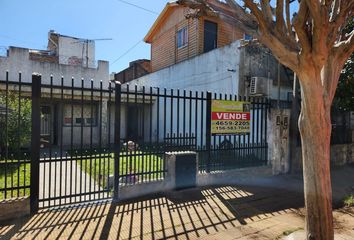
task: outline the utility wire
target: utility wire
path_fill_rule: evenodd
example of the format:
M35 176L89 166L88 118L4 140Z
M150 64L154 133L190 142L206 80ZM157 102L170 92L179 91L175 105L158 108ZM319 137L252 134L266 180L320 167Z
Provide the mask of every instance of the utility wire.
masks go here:
M131 51L139 45L142 41L143 40L139 40L139 42L138 42L130 48L120 56L111 63L110 65L112 65L125 56Z
M126 4L140 9L153 14L158 15L160 14L154 11L143 7L129 2L124 0L116 0L118 1Z

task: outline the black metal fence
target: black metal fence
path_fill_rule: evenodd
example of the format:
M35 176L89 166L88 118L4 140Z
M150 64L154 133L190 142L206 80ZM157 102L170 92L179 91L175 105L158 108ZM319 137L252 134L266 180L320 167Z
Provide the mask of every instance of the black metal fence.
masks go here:
M136 112L128 116L128 130L131 135L128 139L138 146L138 151L158 156L162 156L167 151L195 151L198 153L199 166L199 172L223 171L222 170L265 165L268 159L267 130L267 116L269 107L269 103L265 98L257 97L248 97L197 92L182 90L171 90L156 88L149 88L134 86L127 84L119 91L122 97L120 109L125 109L126 113ZM233 100L250 102L251 108L251 134L227 136L211 136L210 132L211 108L212 99L221 100ZM125 126L125 123L121 123L121 127ZM148 170L146 174L151 174ZM133 153L133 159L136 157Z
M332 117L332 128L331 143L332 145L339 144L348 144L353 142L353 138L352 133L354 130L352 126L354 122L354 117L353 117L351 112L347 111L340 111L332 110L331 119Z
M22 75L19 73L16 85L9 83L8 78L8 74L6 74L6 81L0 86L0 199L16 198L28 195L30 188L30 155L29 150L31 134L31 101L28 94L31 90L31 87L22 83Z
M193 151L198 152L199 172L208 172L247 167L265 165L268 159L267 128L267 116L270 102L263 98L226 95L180 90L175 90L115 84L81 79L81 80L57 78L43 79L35 74L30 82L23 83L19 74L19 81L0 81L1 96L0 101L1 138L0 185L0 199L30 195L32 209L78 203L100 199L117 198L120 188L155 181L163 181L166 173L165 153L171 151ZM211 123L211 107L212 99L236 100L249 102L251 119L250 133L242 135L228 136L212 136L210 131Z

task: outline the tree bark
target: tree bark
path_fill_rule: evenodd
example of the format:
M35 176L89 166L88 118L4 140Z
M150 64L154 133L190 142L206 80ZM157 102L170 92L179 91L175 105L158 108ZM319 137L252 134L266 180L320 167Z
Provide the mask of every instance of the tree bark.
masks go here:
M303 163L304 187L305 196L306 218L306 239L325 240L333 240L334 236L333 227L332 204L332 194L330 170L330 146L331 124L330 107L328 95L325 87L322 83L323 78L327 77L322 70L322 74L319 73L303 74L299 76L301 84L302 106L301 113L299 119L299 127L301 135Z
M290 173L297 173L301 171L302 169L301 157L299 157L297 153L297 149L299 145L298 140L299 132L298 121L300 114L300 100L299 102L300 96L300 88L298 79L296 74L294 74L293 90L293 94L290 120L290 126L289 130L290 138Z

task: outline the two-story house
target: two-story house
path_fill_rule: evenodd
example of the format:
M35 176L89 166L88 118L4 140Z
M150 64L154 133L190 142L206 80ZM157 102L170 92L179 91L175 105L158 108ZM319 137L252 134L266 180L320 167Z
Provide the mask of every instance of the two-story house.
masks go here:
M242 39L244 35L241 30L217 17L202 16L198 17L194 17L194 10L179 5L174 1L170 1L165 7L143 40L151 45L151 67L153 72L180 62L193 57L230 44L238 39ZM219 7L227 9L225 4L218 1L213 2Z

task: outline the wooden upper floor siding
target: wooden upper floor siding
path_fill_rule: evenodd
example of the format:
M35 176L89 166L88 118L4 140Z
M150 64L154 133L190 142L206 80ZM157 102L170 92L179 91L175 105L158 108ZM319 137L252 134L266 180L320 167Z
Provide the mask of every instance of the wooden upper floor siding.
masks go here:
M242 31L226 22L216 17L212 18L210 17L186 18L187 8L178 5L174 3L167 3L165 8L156 21L145 38L144 41L151 44L151 63L152 73L166 67L170 66L198 55L204 53L204 24L206 20L217 24L217 49L244 37ZM179 48L177 46L177 32L184 27L187 27L188 37L188 41L187 45Z

